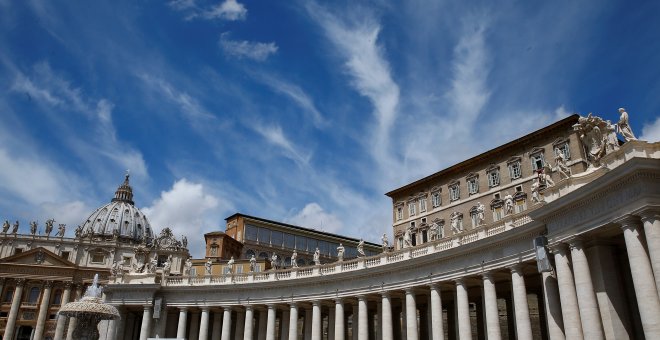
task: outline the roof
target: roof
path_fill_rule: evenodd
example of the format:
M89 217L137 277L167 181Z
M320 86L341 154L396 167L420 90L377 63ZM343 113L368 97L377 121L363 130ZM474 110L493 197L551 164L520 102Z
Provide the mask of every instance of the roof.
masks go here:
M535 138L539 136L560 128L573 125L578 122L579 115L574 114L552 124L530 133L507 143L468 159L430 175L398 188L386 193L386 196L392 197L403 191L405 191L429 180L440 177L466 167L472 166L482 161L498 154L507 149L528 143Z
M360 241L360 239L353 238L341 235L326 232L285 223L267 219L248 215L240 213L236 213L224 219L227 221L236 217L242 217L266 223L269 223L278 225L314 234L318 234L324 236L334 237L337 238L356 242L356 243ZM381 248L381 245L375 243L364 241L365 245Z

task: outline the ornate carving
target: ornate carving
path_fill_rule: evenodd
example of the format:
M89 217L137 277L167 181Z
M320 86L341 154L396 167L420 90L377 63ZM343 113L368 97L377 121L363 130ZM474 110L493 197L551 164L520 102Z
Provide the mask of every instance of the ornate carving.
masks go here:
M38 264L42 264L45 260L45 253L41 250L43 249L39 249L35 254L35 262Z
M19 227L19 222L18 220L13 224L13 228L11 233L15 235L16 234L17 234Z
M9 220L5 220L3 224L2 234L3 232L5 235L8 231L10 227L10 225L8 221Z
M36 235L38 228L37 222L36 221L32 221L31 223L30 221L30 234L32 235Z
M172 230L167 227L161 231L159 236L155 239L154 244L157 249L161 249L176 250L180 249L182 246L182 242L178 241L174 236Z
M619 108L618 111L621 114L619 122L617 123L617 127L619 131L626 141L635 140L637 139L634 135L630 126L629 122L629 118L627 113L624 108Z

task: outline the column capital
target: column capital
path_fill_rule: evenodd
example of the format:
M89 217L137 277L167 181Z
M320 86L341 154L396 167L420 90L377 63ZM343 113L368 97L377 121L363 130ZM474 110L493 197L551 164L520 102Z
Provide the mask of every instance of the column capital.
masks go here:
M622 230L630 229L636 229L642 226L642 222L640 218L637 216L628 214L615 220L614 219L614 223L619 224Z
M406 295L411 294L409 295L414 295L415 293L415 287L406 287L408 288L404 288L404 291Z
M432 291L438 291L440 290L439 283L432 283L428 285L429 289Z
M71 289L73 285L74 284L70 281L68 281L64 283L64 286L65 290L71 290Z
M634 213L641 218L642 222L644 222L648 220L653 219L657 220L660 219L660 207L646 207Z
M297 306L297 302L291 302L289 303L288 303L291 308L297 308L298 304Z
M583 241L581 237L577 236L576 236L567 240L569 247L571 251L578 249L583 249Z
M224 311L231 311L233 310L232 306L221 306L220 308Z
M266 305L267 307L267 309L275 309L276 307L276 305L272 303Z
M457 285L465 286L466 285L465 280L465 278L457 278L455 279L454 280L454 281L456 284Z
M200 308L202 312L207 312L207 314L210 310L210 306L204 306L200 307Z
M367 300L366 295L358 295L357 297L358 301L365 301Z
M321 301L319 300L313 300L312 303L313 306L319 306L321 305Z
M25 285L26 281L26 279L22 278L20 278L15 280L16 283L14 284L18 287L23 287Z
M512 273L518 273L522 275L522 263L517 263L508 267Z
M44 288L51 288L53 286L53 282L52 280L48 280L44 282Z
M337 297L338 298L334 298L335 304L343 304L343 298Z
M483 280L487 280L486 279L492 282L494 280L492 271L486 271L481 274Z
M254 310L254 306L252 305L248 305L250 304L246 305L245 306L246 311L249 310Z
M379 294L381 294L381 297L385 297L389 298L391 296L391 292L389 291L383 291Z
M179 311L182 312L187 312L189 307L185 306L183 307L179 307Z
M568 245L566 243L562 242L558 242L548 246L548 249L549 247L551 253L553 253L562 255L566 255L569 251Z
M143 310L146 311L150 311L152 307L150 304L146 304L144 305L143 306Z

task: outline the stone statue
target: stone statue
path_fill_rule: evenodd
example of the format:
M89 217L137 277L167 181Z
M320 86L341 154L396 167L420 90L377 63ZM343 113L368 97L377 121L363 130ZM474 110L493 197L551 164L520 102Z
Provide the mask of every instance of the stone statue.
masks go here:
M169 255L166 261L164 262L163 267L163 274L168 276L171 270L172 260L172 255Z
M205 264L205 275L211 275L212 264L212 260L209 258Z
M30 221L30 234L32 235L36 235L38 227L36 221L32 221L31 223Z
M66 225L64 224L59 224L58 227L58 231L55 236L58 237L63 237L65 233L66 227Z
M84 233L85 237L86 236L92 237L93 235L93 226L90 224L87 228L85 232Z
M50 234L53 230L54 219L48 219L45 223L45 229L44 231L46 236L50 236Z
M606 153L609 153L615 151L619 149L619 141L616 134L617 126L613 125L608 119L606 127Z
M540 174L542 181L545 185L547 187L553 187L555 184L551 177L550 173L551 171L549 164L545 163L543 170Z
M337 248L337 253L338 261L343 261L345 249L343 245L342 246L341 242Z
M629 118L627 113L624 108L619 108L618 111L621 114L619 122L617 124L618 129L621 134L624 138L626 142L632 140L637 140L637 138L635 137L629 124Z
M19 227L19 222L17 219L13 225L12 234L17 234Z
M440 238L440 225L437 223L432 223L429 229L429 237L431 241L432 241L436 240Z
M603 120L600 117L594 116L590 113L587 117L580 117L577 124L573 126L578 135L586 153L589 166L600 167L600 159L607 154L618 149L618 141L614 132L611 122ZM617 125L617 129L625 138L628 133L634 138L628 124L628 117L626 112L621 108L622 115L621 120Z
M111 275L113 276L117 276L119 272L119 265L117 261L113 261L113 263L111 267Z
M294 268L298 268L297 259L297 252L294 248L294 250L291 257L291 266Z
M476 211L477 215L477 225L483 225L485 220L485 207L482 203L478 202L477 203L477 207Z
M505 214L508 215L513 214L514 212L514 203L512 195L511 195L507 193L507 194L504 199L505 207Z
M452 231L454 234L459 233L463 231L463 228L459 220L460 214L461 213L455 212L450 215L450 223Z
M75 230L75 238L81 238L83 235L83 227L82 227L79 225L78 225Z
M362 257L366 256L364 249L364 240L362 239L361 238L357 246L357 248L358 256Z
M157 264L158 266L157 254L154 254L154 255L150 261L148 267L148 272L150 273L154 273L156 272Z
M382 246L383 252L388 252L389 250L389 243L388 238L386 233L384 233L381 239L382 241Z
M536 203L540 203L541 201L539 191L539 183L538 179L534 179L532 184L531 186L532 198L532 202Z
M571 176L571 172L569 167L568 167L566 163L564 153L560 152L556 155L555 160L555 165L559 174L561 179L569 178Z
M189 257L190 258L186 259L184 266L184 271L183 275L186 276L192 275L191 274L191 270L193 265L192 262L191 258Z
M412 247L412 243L411 228L406 228L404 232L403 242L403 246L404 250L406 248Z
M271 265L272 269L278 269L278 257L276 253L273 253L272 257L271 258Z
M10 227L10 225L8 221L9 220L5 220L3 224L3 228L2 231L5 235L7 233Z
M233 256L232 255L230 259L227 264L228 268L230 274L233 274L234 270L234 265L235 261ZM256 258L255 261L256 263Z
M250 272L255 272L256 270L257 263L255 255L253 254L250 259ZM232 258L233 260L233 257Z
M315 252L313 256L313 262L314 260L315 265L320 265L320 251L318 247L317 246Z
M188 248L188 241L186 236L182 236L182 247L186 249Z

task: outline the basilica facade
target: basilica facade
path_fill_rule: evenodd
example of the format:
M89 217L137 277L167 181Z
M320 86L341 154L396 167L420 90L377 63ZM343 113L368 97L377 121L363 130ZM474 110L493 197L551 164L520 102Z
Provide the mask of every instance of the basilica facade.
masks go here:
M522 339L659 339L660 335L660 144L637 140L627 124L627 120L614 124L595 116L573 116L387 194L393 199L394 248L382 247L381 253L303 267L275 268L264 271L226 271L196 276L168 274L153 276L126 272L110 277L105 292L107 302L117 307L123 318L108 324L104 339L141 339L155 338L243 340L315 340Z

